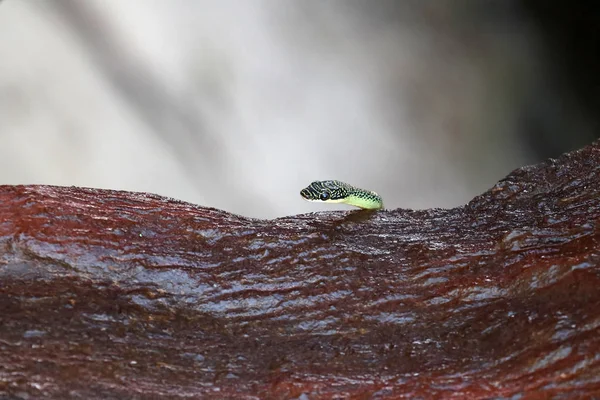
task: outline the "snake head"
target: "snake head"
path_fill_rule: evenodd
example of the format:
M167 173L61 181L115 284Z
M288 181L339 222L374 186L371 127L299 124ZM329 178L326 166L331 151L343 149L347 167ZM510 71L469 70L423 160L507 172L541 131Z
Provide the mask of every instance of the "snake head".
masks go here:
M319 201L337 203L344 202L348 196L347 184L337 181L329 180L327 181L314 181L307 187L301 190L300 194L305 200L312 201Z
M328 180L324 181L314 181L307 187L301 190L300 194L305 200L332 203L343 203L364 209L371 210L378 210L383 208L383 199L376 193L369 190L360 189L343 182L335 180Z

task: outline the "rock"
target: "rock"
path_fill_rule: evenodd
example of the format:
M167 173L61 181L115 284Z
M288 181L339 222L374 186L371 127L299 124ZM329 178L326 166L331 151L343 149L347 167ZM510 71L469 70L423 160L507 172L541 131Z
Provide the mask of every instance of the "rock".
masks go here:
M19 398L285 398L308 399L331 398L439 397L480 398L534 395L543 398L555 396L600 396L600 143L595 144L536 166L521 168L466 205L454 209L322 212L261 221L154 195L72 187L28 186L0 186L0 396Z

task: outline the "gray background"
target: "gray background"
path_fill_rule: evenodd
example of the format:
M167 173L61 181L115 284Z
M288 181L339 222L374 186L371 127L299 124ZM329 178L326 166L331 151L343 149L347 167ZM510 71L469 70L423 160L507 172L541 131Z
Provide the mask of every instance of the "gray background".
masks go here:
M576 97L557 76L556 63L544 39L544 32L528 13L510 1L413 1L393 2L258 0L5 0L0 6L0 182L8 184L43 184L72 185L152 192L253 217L268 218L325 209L348 208L303 202L298 191L316 179L337 179L380 192L389 208L449 207L463 204L518 167L593 140L594 129L589 117L580 109ZM536 151L537 145L553 152Z

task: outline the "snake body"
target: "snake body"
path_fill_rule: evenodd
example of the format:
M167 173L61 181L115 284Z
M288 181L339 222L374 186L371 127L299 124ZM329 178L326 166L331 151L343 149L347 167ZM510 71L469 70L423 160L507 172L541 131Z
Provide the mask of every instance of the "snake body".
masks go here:
M327 180L323 181L314 181L307 187L301 190L300 194L306 201L316 201L332 203L344 203L364 209L375 210L383 208L383 200L378 194L372 191L361 189L340 181L334 180Z

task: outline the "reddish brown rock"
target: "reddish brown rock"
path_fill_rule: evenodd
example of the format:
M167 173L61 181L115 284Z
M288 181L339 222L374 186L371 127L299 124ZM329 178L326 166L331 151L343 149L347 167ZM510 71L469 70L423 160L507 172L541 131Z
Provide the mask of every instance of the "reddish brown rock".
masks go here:
M250 219L153 195L103 190L40 186L0 186L0 396L15 398L293 398L308 399L331 398L439 397L480 398L528 394L536 397L600 395L600 144L536 166L519 169L464 207L447 210L360 212L322 212L267 221Z

